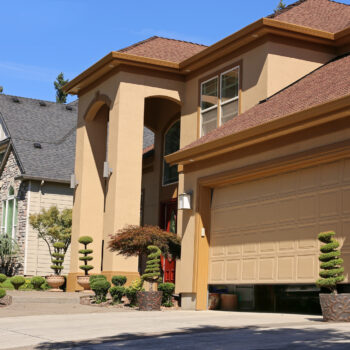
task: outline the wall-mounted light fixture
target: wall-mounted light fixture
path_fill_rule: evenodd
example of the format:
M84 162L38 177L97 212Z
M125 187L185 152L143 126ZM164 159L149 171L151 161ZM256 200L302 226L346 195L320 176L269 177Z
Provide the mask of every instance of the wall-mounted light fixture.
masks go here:
M105 178L109 178L112 172L112 170L113 169L109 168L109 165L107 161L104 162L103 173L103 177Z
M76 178L75 174L71 174L70 183L70 187L71 189L75 189L78 184L78 182Z
M187 209L192 209L192 191L188 191L190 192L179 194L178 197L178 209L184 210Z

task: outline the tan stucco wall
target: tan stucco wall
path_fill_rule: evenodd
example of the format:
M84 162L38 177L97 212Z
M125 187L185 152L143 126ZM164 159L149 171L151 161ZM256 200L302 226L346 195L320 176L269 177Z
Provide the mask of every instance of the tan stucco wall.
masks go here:
M31 181L29 199L30 197L29 208L29 215L39 213L41 209L48 209L52 206L57 206L59 210L68 209L72 208L73 200L73 194L68 185L55 183L45 183L42 185L37 181ZM28 275L38 275L45 276L53 273L54 272L50 269L51 261L47 245L43 240L38 239L37 233L28 223L27 232L27 250L26 273ZM69 273L70 255L70 248L69 248L65 257L64 268L61 274L65 275Z
M183 190L188 191L193 190L193 204L195 208L196 204L196 194L197 182L199 178L220 173L226 171L242 168L242 167L277 158L293 154L310 149L350 139L350 126L337 131L330 131L329 134L319 134L319 137L315 134L311 138L312 132L305 133L305 140L293 142L287 145L280 146L276 142L276 148L267 150L260 148L257 153L220 164L189 173L180 176L179 191ZM176 293L194 293L193 285L194 249L195 235L195 209L190 211L179 212L178 232L182 232L183 239L181 257L181 263L177 265L176 278ZM325 126L324 131L330 126Z

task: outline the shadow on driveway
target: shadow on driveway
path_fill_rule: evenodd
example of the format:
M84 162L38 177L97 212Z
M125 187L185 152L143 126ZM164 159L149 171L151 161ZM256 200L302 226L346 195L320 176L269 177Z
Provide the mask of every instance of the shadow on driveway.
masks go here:
M33 348L36 349L125 349L129 350L138 349L148 350L149 349L179 349L183 350L191 349L250 350L265 350L270 349L287 350L291 349L306 350L326 349L339 350L350 350L350 331L344 332L333 329L325 328L319 329L310 327L301 329L291 328L267 328L255 327L233 328L226 328L207 326L201 327L184 329L181 331L156 335L134 334L123 334L116 336L95 339L87 341L81 341L53 343L43 343ZM331 323L329 327L333 327Z

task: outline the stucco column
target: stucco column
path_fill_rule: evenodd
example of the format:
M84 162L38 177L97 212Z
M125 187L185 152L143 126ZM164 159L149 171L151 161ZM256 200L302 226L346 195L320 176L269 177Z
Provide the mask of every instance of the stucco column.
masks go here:
M112 169L112 173L109 179L106 200L106 204L104 218L104 239L105 245L103 261L103 270L106 275L111 271L123 274L134 279L138 272L138 257L126 258L108 250L109 235L114 233L127 225L140 225L140 211L141 189L143 136L144 116L144 97L139 86L134 84L120 83L116 100L110 112L109 123L108 150L108 159L109 165Z

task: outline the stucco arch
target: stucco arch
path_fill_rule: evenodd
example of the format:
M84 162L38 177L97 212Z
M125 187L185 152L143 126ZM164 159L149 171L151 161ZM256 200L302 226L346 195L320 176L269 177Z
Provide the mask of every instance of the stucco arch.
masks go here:
M145 97L145 101L149 99L151 99L155 98L168 100L175 103L181 107L182 107L182 103L179 99L166 95L150 95Z
M112 104L111 100L107 95L97 92L95 96L90 103L84 115L85 122L86 121L92 121L95 117L100 108L105 105L110 109Z

